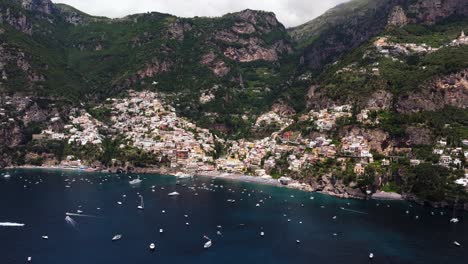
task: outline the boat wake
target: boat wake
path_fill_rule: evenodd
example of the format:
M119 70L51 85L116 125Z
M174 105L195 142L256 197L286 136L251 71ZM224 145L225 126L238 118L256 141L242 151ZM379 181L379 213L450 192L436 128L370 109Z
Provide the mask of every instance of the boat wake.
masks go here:
M343 208L341 208L342 210L356 213L368 215L368 213L360 211L354 210Z
M7 227L22 227L26 225L21 223L3 222L0 222L0 226Z
M67 215L65 218L65 220L67 223L68 224L75 228L77 227L77 222L69 216Z
M68 216L71 216L84 217L98 218L98 216L90 215L81 214L73 213L67 213L69 212L65 213L67 217Z

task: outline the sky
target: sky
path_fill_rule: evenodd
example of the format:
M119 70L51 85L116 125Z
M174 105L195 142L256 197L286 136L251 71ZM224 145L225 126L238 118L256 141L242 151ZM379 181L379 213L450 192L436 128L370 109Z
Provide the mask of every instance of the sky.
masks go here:
M142 13L152 11L171 14L182 17L205 16L220 16L227 13L239 11L249 8L250 9L270 11L276 13L278 19L287 27L291 27L296 26L311 20L340 3L346 2L348 0L52 0L56 3L64 3L72 6L88 14L98 16L105 16L115 18L137 13Z

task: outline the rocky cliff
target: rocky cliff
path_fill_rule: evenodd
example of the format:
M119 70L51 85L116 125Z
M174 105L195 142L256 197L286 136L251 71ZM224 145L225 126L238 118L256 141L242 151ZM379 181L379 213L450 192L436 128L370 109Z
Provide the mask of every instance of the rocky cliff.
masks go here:
M466 1L460 0L450 0L446 1L438 0L420 0L416 1L404 0L384 0L368 1L354 0L336 7L330 10L322 16L303 25L291 29L290 32L293 38L299 45L304 47L303 57L305 62L311 69L318 70L322 68L328 63L332 63L343 54L359 46L385 30L389 26L402 26L409 23L428 24L433 24L452 16L468 16Z

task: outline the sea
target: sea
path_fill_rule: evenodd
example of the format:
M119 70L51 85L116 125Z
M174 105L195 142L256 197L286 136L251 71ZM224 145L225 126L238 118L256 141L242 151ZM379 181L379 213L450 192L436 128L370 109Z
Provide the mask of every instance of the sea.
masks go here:
M31 256L31 263L56 264L79 264L198 263L202 264L295 263L452 263L468 263L468 217L467 212L430 208L402 201L387 201L340 199L325 195L266 185L205 177L182 179L167 175L116 174L73 171L30 169L0 171L0 263L26 263ZM132 186L129 181L139 178L143 182ZM123 236L120 240L111 241L116 234ZM152 242L156 246L154 252L148 248ZM459 223L450 223L451 218L457 218ZM208 240L212 245L208 248L203 247ZM137 208L143 200L143 210ZM168 196L172 191L180 195Z

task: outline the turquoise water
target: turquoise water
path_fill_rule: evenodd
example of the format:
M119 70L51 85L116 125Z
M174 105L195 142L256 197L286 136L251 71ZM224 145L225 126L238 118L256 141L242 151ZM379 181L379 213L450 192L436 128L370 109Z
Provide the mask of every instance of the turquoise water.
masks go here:
M0 178L0 222L25 223L24 227L0 227L0 263L25 263L28 256L32 257L33 263L57 264L114 263L334 263L468 263L468 216L463 212L426 208L404 202L389 202L346 200L277 187L206 178L183 180L176 186L176 177L156 175L141 175L142 184L134 188L127 182L137 175L112 175L101 173L87 173L46 170L11 170L9 179ZM76 222L75 227L65 221L65 212L76 213L77 209L93 217L71 216ZM213 245L210 249L203 249L205 241L204 234L212 239ZM145 210L138 210L139 194L144 196ZM115 242L110 241L115 234L123 234L123 239ZM156 249L153 253L147 249L150 243L156 243ZM454 215L461 221L455 225L449 222ZM167 194L174 191L180 192L180 196L171 197ZM372 261L367 258L371 251L375 256ZM461 247L454 246L453 241L461 242ZM48 240L41 239L43 235L49 236ZM164 233L159 233L160 228L164 228ZM265 233L264 237L259 236L261 231Z

